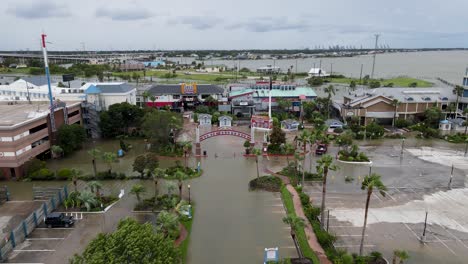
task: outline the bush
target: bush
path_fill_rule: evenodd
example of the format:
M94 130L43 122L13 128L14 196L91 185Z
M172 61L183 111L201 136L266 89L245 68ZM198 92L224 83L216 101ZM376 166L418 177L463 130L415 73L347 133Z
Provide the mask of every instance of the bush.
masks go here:
M254 179L249 182L249 188L252 190L260 189L269 191L274 192L279 192L282 184L281 179L277 177L273 176L263 176L258 178Z
M300 195L299 193L301 203L304 207L309 206L310 201L310 197L306 194L302 192L300 192Z
M381 85L382 84L378 81L370 81L369 83L369 87L372 88L379 88Z
M336 128L332 131L335 133L339 133L339 134L343 132L344 131L343 128Z
M30 180L54 180L55 178L55 176L53 172L46 168L43 168L31 174L30 178L32 179Z
M123 173L111 172L107 171L97 172L97 179L100 180L104 180L121 179L125 179L126 177L127 176Z
M317 207L315 207L309 204L310 206L305 207L304 212L305 216L310 220L308 221L313 221L317 219L320 214L320 211L321 209Z
M57 172L56 179L59 180L67 180L71 179L72 173L71 169L66 168L62 168Z
M411 125L411 124L408 120L402 119L396 119L395 122L395 126L398 128L405 128Z

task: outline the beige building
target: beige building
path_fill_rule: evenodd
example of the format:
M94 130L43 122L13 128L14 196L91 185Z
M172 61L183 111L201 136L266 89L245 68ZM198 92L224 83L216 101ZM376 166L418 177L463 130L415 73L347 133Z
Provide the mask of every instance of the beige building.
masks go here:
M47 154L54 140L50 124L50 113L49 106L46 102L30 104L25 103L12 105L5 102L0 105L0 176L7 179L23 176L24 170L23 166L26 161L41 154ZM66 105L59 105L55 110L54 115L57 128L66 123L69 124L82 123L81 102L67 102Z
M394 117L404 119L424 113L425 110L432 107L437 107L443 111L447 110L448 105L455 102L457 98L453 94L451 88L380 88L376 89L356 92L345 95L342 102L335 102L335 106L340 112L344 119L355 116L360 118L361 125L366 125L373 121L383 124L391 124ZM394 101L399 101L396 106Z

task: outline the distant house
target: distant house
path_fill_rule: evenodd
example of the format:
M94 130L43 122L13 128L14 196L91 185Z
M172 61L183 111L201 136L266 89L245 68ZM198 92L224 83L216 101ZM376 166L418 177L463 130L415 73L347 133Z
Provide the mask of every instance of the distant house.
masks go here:
M148 68L155 68L159 66L164 66L166 65L165 61L161 60L157 60L159 61L147 61L143 62L144 66Z
M271 74L272 73L280 73L281 71L280 67L269 65L268 65L264 67L260 67L256 69L257 73Z
M334 119L329 119L325 121L325 125L329 128L333 129L338 128L343 128L343 124L344 125L341 121Z
M200 126L211 126L211 124L212 116L208 114L199 114L198 118Z
M219 127L231 127L232 125L232 117L228 116L221 116L218 118L219 122Z
M204 66L203 69L205 72L210 73L216 73L223 72L227 70L227 66L223 65L212 65L208 66Z
M331 75L327 73L325 73L327 72L320 68L311 68L308 73L308 76L311 77L326 77Z
M107 110L108 106L113 104L125 102L135 105L136 103L136 88L133 87L126 83L121 82L119 83L88 83L85 92L87 102L94 105L98 108L103 110Z

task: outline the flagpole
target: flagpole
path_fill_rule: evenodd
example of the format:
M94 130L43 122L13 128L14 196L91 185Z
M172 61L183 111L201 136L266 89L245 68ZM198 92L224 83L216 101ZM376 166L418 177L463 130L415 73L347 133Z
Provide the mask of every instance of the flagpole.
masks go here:
M272 84L272 79L270 75L269 84L269 108L268 112L269 110L268 114L270 122L272 119L271 106L272 102L271 100Z

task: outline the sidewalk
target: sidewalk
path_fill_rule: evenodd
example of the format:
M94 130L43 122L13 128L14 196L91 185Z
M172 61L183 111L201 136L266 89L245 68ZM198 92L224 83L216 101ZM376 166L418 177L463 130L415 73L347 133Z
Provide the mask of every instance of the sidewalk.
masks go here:
M322 247L319 243L316 236L310 223L307 219L304 213L300 199L298 194L295 188L291 185L288 177L281 175L277 174L266 167L265 170L272 175L279 177L286 186L286 187L291 194L293 199L294 208L297 216L305 220L305 225L304 230L307 237L309 246L314 252L317 256L321 264L333 264L327 257Z

